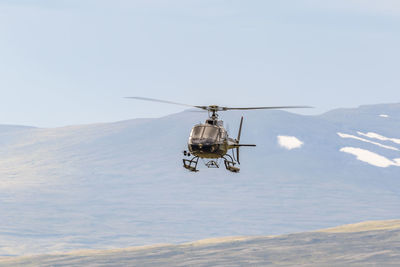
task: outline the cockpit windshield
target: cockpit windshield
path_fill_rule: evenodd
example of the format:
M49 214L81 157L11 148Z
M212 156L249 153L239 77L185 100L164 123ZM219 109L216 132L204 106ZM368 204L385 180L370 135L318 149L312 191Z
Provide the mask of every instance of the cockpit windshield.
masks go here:
M193 128L190 137L190 139L206 139L212 141L218 140L217 139L219 135L219 128L214 126L203 125L199 125L194 127Z
M200 139L202 136L204 128L203 126L197 126L193 127L190 137L194 139Z
M204 139L208 139L215 140L217 138L219 131L220 130L216 127L208 126L210 127L205 127L204 134L203 132L203 137Z

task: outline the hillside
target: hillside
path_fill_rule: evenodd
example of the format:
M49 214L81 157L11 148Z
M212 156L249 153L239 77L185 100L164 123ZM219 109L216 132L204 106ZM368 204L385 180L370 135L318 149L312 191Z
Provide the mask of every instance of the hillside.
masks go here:
M238 237L209 239L178 245L169 245L169 244L100 251L79 251L67 253L21 257L10 259L0 259L0 266L55 266L114 266L396 266L400 261L400 220L393 220L389 221L378 221L361 223L313 232L308 232L277 236L257 237Z
M353 109L339 109L317 116L305 116L282 111L221 112L221 118L229 125L231 135L235 137L241 114L245 116L241 141L245 143L255 143L258 147L241 149L241 172L235 175L223 169L210 169L200 166L200 173L191 173L182 168L182 152L186 147L187 138L193 124L205 120L206 113L184 112L156 119L139 119L110 123L72 126L50 129L9 126L0 127L0 245L0 256L15 256L87 249L109 249L160 243L180 243L207 238L229 236L262 236L307 231L360 221L396 219L400 217L400 167L398 163L400 156L400 104L364 106ZM295 148L279 142L281 136L297 139L303 144Z

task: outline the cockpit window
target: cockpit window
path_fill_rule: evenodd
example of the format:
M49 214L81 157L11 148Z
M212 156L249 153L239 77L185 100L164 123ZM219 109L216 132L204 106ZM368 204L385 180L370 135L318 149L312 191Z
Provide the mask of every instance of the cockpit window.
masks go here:
M215 127L206 127L204 132L203 134L203 138L206 139L210 139L214 140L218 138L217 137L219 133L219 129Z
M221 139L225 139L226 137L226 131L222 130L220 130L220 137Z
M205 139L214 141L218 139L219 137L220 131L218 127L205 125L201 125L193 127L190 137L192 139Z
M201 138L201 137L203 133L204 127L202 126L196 126L194 127L193 128L191 134L191 138Z

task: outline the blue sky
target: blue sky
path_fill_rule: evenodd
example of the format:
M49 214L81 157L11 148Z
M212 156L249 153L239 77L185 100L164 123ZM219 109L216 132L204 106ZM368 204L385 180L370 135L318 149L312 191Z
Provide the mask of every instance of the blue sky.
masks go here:
M236 106L282 105L314 105L316 109L302 112L306 114L316 114L338 107L353 107L364 104L400 102L400 0L345 0L325 1L307 0L285 1L168 0L113 1L95 0L0 0L0 124L18 124L48 127L87 123L114 121L142 117L156 117L183 110L179 107L123 99L124 96L144 96L198 105L213 104Z

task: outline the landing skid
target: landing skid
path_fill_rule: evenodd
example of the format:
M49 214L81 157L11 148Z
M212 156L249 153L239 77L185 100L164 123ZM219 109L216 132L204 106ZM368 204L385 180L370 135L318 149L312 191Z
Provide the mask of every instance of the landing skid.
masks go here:
M197 172L198 171L197 169L197 165L199 157L196 156L189 160L187 159L183 159L183 164L184 168L185 168L193 172Z
M235 166L237 162L235 162L233 158L229 155L227 154L223 157L224 159L224 164L227 170L232 171L230 172L238 173L240 170L240 168L236 167ZM225 157L226 155L228 158L228 159Z
M224 160L224 164L226 169L232 172L237 173L240 171L240 168L234 166L238 163L229 155L227 154L222 157ZM190 159L183 159L183 167L189 170L189 171L196 172L198 171L197 166L199 158L200 157L196 156ZM220 166L218 162L214 160L209 160L205 165L209 168L219 168Z

